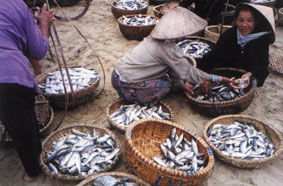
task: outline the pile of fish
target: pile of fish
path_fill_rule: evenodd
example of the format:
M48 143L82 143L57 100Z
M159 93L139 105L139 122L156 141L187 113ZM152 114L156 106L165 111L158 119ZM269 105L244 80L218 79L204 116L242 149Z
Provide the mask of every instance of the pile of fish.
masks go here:
M93 186L138 186L138 184L137 184L129 178L125 177L119 178L115 178L114 176L104 175L106 176L101 176L95 179L93 183Z
M185 138L184 137L182 132L179 136L177 135L176 134L176 128L173 128L169 137L165 139L167 140L159 146L163 154L163 157L153 157L153 160L157 163L165 167L174 169L186 172L188 175L192 172L196 172L203 169L207 163L203 153L199 152L197 144L194 140L190 141Z
M128 16L130 17L122 16L124 17L120 20L121 22L122 23L127 25L136 26L140 26L155 25L158 21L158 20L151 16L137 15L139 16Z
M112 114L110 115L111 120L119 125L126 127L130 125L131 123L140 119L150 118L154 118L170 120L171 118L169 113L163 112L161 104L159 107L155 106L151 107L147 106L141 106L137 104L132 104L130 105L121 105L119 109Z
M90 86L89 82L90 83L93 80L99 79L100 75L97 73L95 69L88 69L81 67L77 67L79 68L70 68L68 69L70 77L73 90L75 92ZM44 90L47 94L64 94L64 90L62 78L60 71L56 71L51 73L47 73L47 77L44 85L40 85L39 87ZM63 78L65 83L66 88L68 93L72 91L71 90L67 76L66 70L62 69Z
M252 123L245 122L241 121L235 121L234 123L228 124L216 124L208 130L207 135L209 139L221 152L227 156L230 156L236 158L248 160L252 160L264 158L273 155L274 151L274 145L271 139L255 128Z
M72 134L62 137L57 141L52 142L53 151L46 153L46 163L51 171L56 174L65 174L77 176L86 176L103 170L109 165L113 163L113 161L120 150L120 149L116 147L116 143L112 137L107 134L100 135L93 130L89 133L84 133L74 129L72 129Z
M140 0L120 0L118 1L113 3L114 7L125 10L137 10L142 9L146 7L148 5L146 1Z
M276 0L251 0L251 3L257 3L261 4L264 3L273 2Z
M215 86L209 89L207 94L203 95L199 95L195 98L198 100L206 101L215 103L223 101L232 100L238 97L244 96L245 94L245 89L237 89L230 86L226 84L221 84L217 86ZM194 90L195 90L199 89L200 85L196 84L198 85L195 85Z
M189 39L185 39L187 40L182 41L177 44L183 51L186 55L189 55L193 57L194 58L201 58L207 53L211 51L211 50L210 46L206 43L201 41L194 41Z

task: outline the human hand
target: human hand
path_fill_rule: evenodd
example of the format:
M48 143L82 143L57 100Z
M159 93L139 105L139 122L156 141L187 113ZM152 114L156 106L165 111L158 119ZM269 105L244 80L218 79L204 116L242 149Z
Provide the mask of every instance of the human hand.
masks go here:
M233 81L235 82L230 83L230 86L236 89L241 89L245 88L249 85L250 81L250 78L252 74L249 72L244 74L241 76L242 77Z
M208 93L209 88L211 85L210 81L204 81L201 85L202 90L205 94Z
M191 94L193 94L193 84L192 86L189 82L185 82L182 86L182 88L186 91L187 91Z
M42 8L41 11L41 13L39 15L40 25L40 29L43 36L48 37L48 29L51 23L55 20L53 10L47 10L47 4L45 3Z

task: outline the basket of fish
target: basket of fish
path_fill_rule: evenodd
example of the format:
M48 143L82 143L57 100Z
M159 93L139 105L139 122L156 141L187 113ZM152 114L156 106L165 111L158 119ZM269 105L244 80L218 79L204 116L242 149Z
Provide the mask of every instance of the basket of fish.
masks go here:
M261 5L268 6L273 8L276 2L276 0L251 0L248 2L255 4Z
M141 14L147 14L148 8L149 5L147 0L119 0L111 3L111 9L113 16L117 19L124 15Z
M244 168L259 168L269 163L273 160L279 157L282 151L282 146L280 138L278 131L269 125L261 121L250 116L236 115L227 115L223 116L220 116L212 120L207 123L203 132L204 137L207 142L214 152L217 157L225 162L237 167Z
M218 40L220 36L220 26L216 25L210 25L206 27L205 26L204 34L205 38L210 39L208 40L215 42L215 44ZM223 25L222 30L223 30L222 33L231 28L233 26L229 25Z
M107 172L105 173L100 173L87 178L78 184L77 186L149 186L151 185L147 183L141 179L136 176L123 172Z
M142 14L135 14L133 15L123 15L122 17L118 18L119 28L124 37L130 40L141 40L145 37L149 35L155 26L159 19L160 18L152 17L154 16L149 16Z
M76 66L68 68L68 72L64 69L62 69L62 76L59 70L50 73L46 73L45 77L40 83L39 81L39 86L52 107L56 109L64 109L66 105L65 97L66 97L64 89L64 83L65 85L68 96L68 109L72 109L80 105L91 101L94 97L94 93L99 84L100 76L97 71L93 68L86 68L79 66ZM74 94L74 99L72 95L71 90L73 90ZM70 82L68 78L67 74L69 74ZM63 74L63 79L62 77Z
M44 141L42 147L42 152L40 156L40 160L44 172L51 177L63 180L80 181L87 178L87 177L97 173L106 171L112 168L118 161L121 151L121 145L112 132L106 129L99 128L88 125L76 125L63 128L49 135Z
M110 105L107 109L107 115L108 119L113 126L118 129L122 131L124 131L134 122L140 119L151 118L156 118L169 120L173 120L173 112L171 108L168 104L162 102L158 103L158 105L152 107L148 106L144 106L137 104L130 104L124 100L119 100Z
M45 135L48 134L48 130L52 123L54 118L54 112L52 108L52 107L49 106L49 102L46 99L41 93L40 95L36 96L35 99L34 111L35 111L36 118L38 122L40 133L41 135Z
M196 61L197 62L206 54L210 52L215 45L215 43L214 42L202 37L194 36L187 36L186 38L176 44L183 50L183 51L185 55L188 55L194 58Z
M251 103L254 97L255 92L256 88L256 80L252 77L248 85L242 87L238 89L233 88L229 85L225 83L215 84L217 83L212 83L207 93L203 92L198 84L194 86L194 93L190 94L189 92L185 92L189 102L193 109L199 113L211 117L215 117L220 115L229 114L237 114L245 110ZM242 81L241 77L245 72L244 70L232 68L220 68L212 70L213 75L214 74L232 78L233 77L237 78L237 81Z
M134 172L137 175L152 185L180 185L184 186L199 185L209 177L213 170L214 162L214 157L212 151L203 139L190 131L186 131L184 127L171 121L159 119L143 119L136 122L128 128L125 135L126 139L124 154L126 160L130 167Z

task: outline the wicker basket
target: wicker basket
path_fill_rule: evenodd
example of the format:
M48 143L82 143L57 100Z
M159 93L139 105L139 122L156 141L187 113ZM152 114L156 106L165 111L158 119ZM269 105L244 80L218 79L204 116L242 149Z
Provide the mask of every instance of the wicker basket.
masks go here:
M147 6L141 9L135 10L126 10L120 9L115 7L114 4L115 1L111 3L111 9L113 16L117 19L124 15L142 14L147 14L149 4L148 6L148 4L147 0L143 0L147 2Z
M216 45L215 44L214 41L212 41L207 38L196 36L188 36L183 39L177 42L180 42L184 40L188 39L196 41L200 41L205 43L209 45L211 49L212 48ZM197 63L202 59L200 58L195 58L191 57L194 59L195 59L196 63Z
M83 89L81 89L75 92L75 99L73 99L71 92L68 92L68 109L73 109L80 105L87 103L93 100L95 91L99 84L100 78L96 79L92 79L90 83L89 82L89 87L87 87ZM52 107L55 109L64 109L65 107L65 94L61 93L62 94L48 94L44 92L44 88L43 90L44 94L47 99ZM40 84L44 84L47 77L47 75L41 82L37 82ZM81 66L74 66L72 67L68 67L71 68L76 68Z
M121 22L121 21L123 18L123 16L119 18L118 19L119 28L124 37L130 40L141 40L145 37L149 35L150 35L151 31L152 31L156 24L148 25L142 25L138 26L128 25ZM130 15L129 15L124 16L128 18L140 15L144 16L148 16L144 14L132 14ZM155 17L154 18L158 20L160 19L156 17Z
M127 173L121 172L107 172L105 173L100 173L96 175L89 177L78 184L76 185L79 186L93 186L93 181L99 177L104 176L112 176L116 178L130 178L132 181L140 186L149 186L151 185L145 182L141 179L136 176Z
M75 176L58 173L58 174L53 173L48 167L45 162L46 162L46 153L52 151L52 141L56 141L62 137L72 134L70 129L74 129L86 133L84 132L89 132L94 129L96 133L100 134L99 135L103 134L107 134L111 136L116 143L116 147L120 149L120 150L114 159L112 163L107 166L103 171L99 171L102 172L107 171L113 167L118 161L119 157L121 154L121 147L120 143L112 132L107 129L104 129L87 125L76 125L72 126L69 126L61 129L49 135L44 141L42 145L42 151L40 157L40 162L42 166L43 171L49 176L53 178L55 178L63 180L76 181L80 181L87 178L89 175L84 176L80 175L81 176ZM94 174L98 173L99 172L95 172Z
M245 110L251 103L253 99L256 88L256 84L254 79L252 79L252 81L246 89L247 91L245 95L234 99L233 100L223 101L216 103L206 101L198 100L187 92L185 92L186 95L190 104L194 110L195 110L199 113L208 116L213 117L226 114L236 114L241 112ZM243 70L232 68L221 68L213 70L213 73L219 75L229 77L235 77L237 78L242 77L240 76L246 72Z
M215 153L216 156L223 161L237 167L244 168L260 168L269 163L273 160L279 157L283 149L278 131L269 125L265 123L250 116L236 115L226 115L224 116L220 116L211 120L207 123L203 132L204 138ZM265 135L269 136L272 140L274 144L275 148L275 151L273 155L269 157L259 160L243 160L224 155L209 139L207 135L207 130L208 132L209 128L216 124L227 124L232 123L236 120L238 120L252 123Z
M118 100L116 101L107 108L106 111L107 117L109 121L112 125L113 126L118 129L124 132L125 132L128 127L122 126L113 121L112 120L110 116L116 111L121 107L119 106L126 104L130 104L127 101L123 100ZM160 103L161 107L162 105L162 110L165 112L170 114L171 120L173 120L173 112L172 108L168 104L161 102Z
M269 62L270 60L269 66L272 70L277 72L281 74L283 74L283 58L282 54L278 53L273 53L275 54L270 54L269 57Z
M249 3L251 3L261 5L268 6L272 8L273 8L276 2L276 0L275 0L268 2L258 3L254 3L250 0Z
M126 160L133 171L140 177L147 181L152 185L163 185L161 186L170 185L180 185L184 186L193 185L198 185L205 181L213 171L214 161L214 157L212 151L202 138L190 132L187 132L184 127L173 122L165 120L157 119L143 119L136 122L127 129L126 134L126 139L124 155ZM205 168L197 172L192 172L195 174L187 174L182 171L172 169L164 167L154 162L152 159L153 156L161 156L162 154L159 145L164 142L166 138L170 135L171 130L173 127L177 127L177 134L183 133L185 138L189 140L193 139L196 141L200 151L203 153L208 162Z
M205 26L204 34L205 38L206 38L216 43L218 40L220 36L219 32L218 31L218 25L211 25L206 27ZM222 29L223 29L223 32L222 33L226 31L227 30L233 26L228 25L224 25Z

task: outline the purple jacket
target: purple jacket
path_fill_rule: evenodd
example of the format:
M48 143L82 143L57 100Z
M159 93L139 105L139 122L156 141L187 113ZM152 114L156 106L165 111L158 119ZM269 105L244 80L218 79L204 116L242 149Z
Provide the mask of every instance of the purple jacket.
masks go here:
M48 39L41 35L41 33L32 16L29 9L22 0L0 0L0 68L0 83L14 83L22 85L31 88L35 89L36 93L40 93L40 90L35 82L33 73L30 71L29 66L30 63L28 59L29 57L37 59L42 59L45 55L48 49Z

